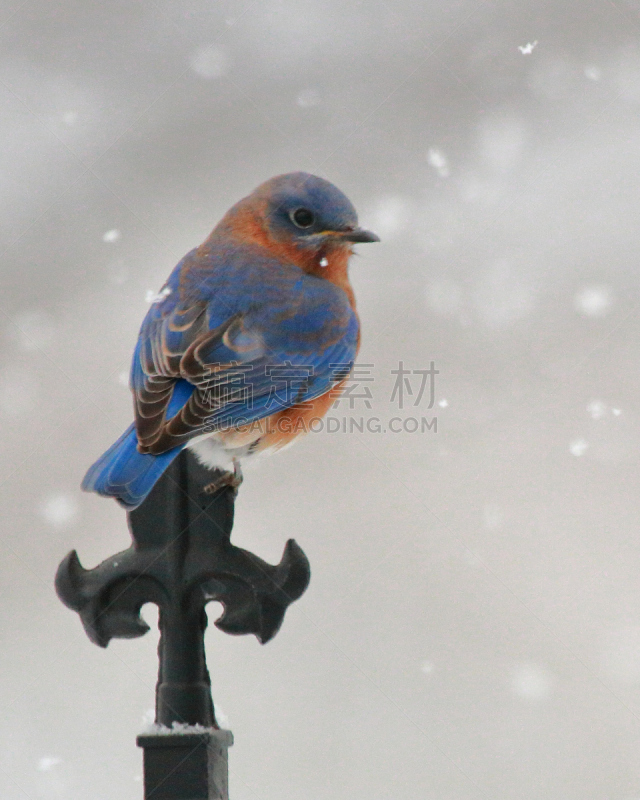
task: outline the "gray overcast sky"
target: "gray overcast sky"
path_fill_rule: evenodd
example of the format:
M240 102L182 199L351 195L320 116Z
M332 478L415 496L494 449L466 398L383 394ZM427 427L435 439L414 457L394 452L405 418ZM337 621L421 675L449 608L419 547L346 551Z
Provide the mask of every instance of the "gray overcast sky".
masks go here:
M215 697L235 734L230 777L233 800L363 800L401 797L405 800L636 800L640 795L640 630L638 451L639 333L640 3L634 0L559 2L201 2L6 2L0 10L0 378L2 550L0 793L4 800L140 799L141 756L134 743L154 701L157 633L98 649L87 640L77 617L57 602L52 584L57 563L74 546L87 567L129 545L124 512L110 501L79 492L85 468L129 425L132 412L126 377L137 329L154 294L179 258L203 239L229 206L271 175L302 168L333 180L355 203L362 223L381 234L381 245L360 247L351 270L364 332L360 361L371 365L373 407L340 405L330 416L379 420L363 433L317 433L247 473L238 501L234 541L273 562L293 535L312 560L312 584L268 646L210 630L206 644ZM393 374L400 360L413 371L436 365L435 406L392 403ZM412 420L437 416L437 431L411 432ZM388 430L394 416L407 422L400 434Z

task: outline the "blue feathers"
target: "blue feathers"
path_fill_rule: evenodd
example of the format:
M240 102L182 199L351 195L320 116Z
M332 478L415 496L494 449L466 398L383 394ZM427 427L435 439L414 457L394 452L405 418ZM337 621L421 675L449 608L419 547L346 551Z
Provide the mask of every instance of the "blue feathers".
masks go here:
M93 491L104 496L113 497L125 508L130 511L141 504L159 478L183 448L177 447L158 456L139 453L137 447L137 437L133 423L121 436L88 470L82 482L82 490ZM168 408L168 417L173 416L184 404L194 389L185 381L180 380L175 385L173 395Z
M159 456L138 453L137 439L133 423L127 430L93 465L88 471L82 483L83 491L93 491L104 496L114 497L123 507L130 511L137 507L146 497L156 482L180 451L182 447L177 447Z

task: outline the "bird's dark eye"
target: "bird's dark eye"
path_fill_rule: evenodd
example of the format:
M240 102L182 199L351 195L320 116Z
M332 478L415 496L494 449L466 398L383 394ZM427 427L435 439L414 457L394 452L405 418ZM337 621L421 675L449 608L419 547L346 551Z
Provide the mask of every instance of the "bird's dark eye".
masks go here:
M315 220L314 214L309 210L305 208L299 208L291 213L291 218L295 225L300 228L308 228L312 226Z

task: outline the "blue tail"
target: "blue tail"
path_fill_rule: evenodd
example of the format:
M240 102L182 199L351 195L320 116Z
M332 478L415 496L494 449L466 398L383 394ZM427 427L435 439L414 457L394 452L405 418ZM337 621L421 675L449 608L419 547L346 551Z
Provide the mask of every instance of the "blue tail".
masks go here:
M82 482L82 490L93 491L104 496L114 497L125 509L132 510L141 504L162 474L183 448L179 446L159 455L140 454L137 449L137 437L133 423L108 450L89 468ZM178 381L169 405L167 417L171 417L184 403L194 388L184 381Z
M156 457L138 452L138 440L134 426L130 425L122 435L89 469L82 482L82 488L87 492L96 492L107 497L114 497L128 512L139 506L152 489L155 483L183 447L176 447Z

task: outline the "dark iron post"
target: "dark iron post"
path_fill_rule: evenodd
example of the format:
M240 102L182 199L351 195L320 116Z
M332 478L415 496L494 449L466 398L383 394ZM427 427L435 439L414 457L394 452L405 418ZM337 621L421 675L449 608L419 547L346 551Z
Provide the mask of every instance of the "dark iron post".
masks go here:
M113 637L128 638L140 636L150 630L140 616L141 605L151 601L159 606L159 669L156 697L157 732L138 736L138 745L144 749L145 800L227 800L227 748L234 742L230 732L219 729L214 713L204 647L207 601L220 601L225 611L214 625L230 634L253 633L264 644L278 632L288 605L303 594L310 578L309 561L294 540L288 540L280 564L270 565L252 553L230 544L235 493L229 486L210 496L202 491L215 475L200 465L188 451L183 451L161 478L143 504L127 515L133 541L130 548L109 558L93 569L84 570L74 550L61 562L56 577L56 590L61 600L80 615L89 639L104 648Z

